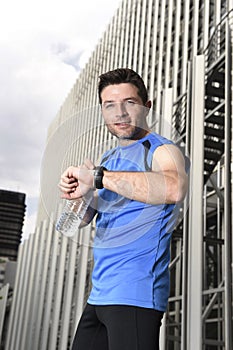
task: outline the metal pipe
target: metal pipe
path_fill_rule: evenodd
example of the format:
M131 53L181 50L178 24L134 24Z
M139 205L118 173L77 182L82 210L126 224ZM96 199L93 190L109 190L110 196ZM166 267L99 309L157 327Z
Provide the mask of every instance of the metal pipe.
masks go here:
M229 23L230 22L226 21L226 51L225 84L225 98L226 102L225 109L225 201L224 205L225 209L224 221L225 233L225 350L233 350L232 337L232 230L231 207L231 138L231 112L232 94L231 90L232 78L232 43L231 32L229 27Z

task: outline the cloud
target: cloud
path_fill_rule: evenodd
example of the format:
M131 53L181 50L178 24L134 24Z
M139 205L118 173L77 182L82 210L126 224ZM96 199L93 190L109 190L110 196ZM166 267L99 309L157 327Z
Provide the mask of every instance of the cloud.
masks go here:
M86 2L70 0L65 1L45 0L38 1L30 0L10 0L2 4L0 18L0 73L1 79L0 102L0 188L24 192L27 197L27 214L25 223L24 236L33 232L37 206L35 204L39 194L39 186L40 166L46 144L46 134L50 123L57 113L89 57L111 17L119 4L120 0L101 0L97 2Z

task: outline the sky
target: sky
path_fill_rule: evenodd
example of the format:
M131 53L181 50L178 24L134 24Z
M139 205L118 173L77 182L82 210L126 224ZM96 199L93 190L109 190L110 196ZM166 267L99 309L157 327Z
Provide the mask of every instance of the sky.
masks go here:
M27 238L29 234L34 232L40 186L40 168L46 144L47 129L55 116L85 65L119 5L122 0L93 0L87 1L75 0L8 0L1 3L0 20L0 76L1 80L0 97L0 189L22 192L26 194L26 213L23 231L23 239Z

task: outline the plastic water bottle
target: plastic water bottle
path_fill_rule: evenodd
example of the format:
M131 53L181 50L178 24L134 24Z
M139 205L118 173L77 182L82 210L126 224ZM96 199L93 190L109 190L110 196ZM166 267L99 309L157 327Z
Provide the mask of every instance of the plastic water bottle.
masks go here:
M70 237L74 236L77 232L83 219L90 204L93 196L89 196L85 198L84 197L74 200L67 200L62 212L62 213L56 225L56 230L68 237Z

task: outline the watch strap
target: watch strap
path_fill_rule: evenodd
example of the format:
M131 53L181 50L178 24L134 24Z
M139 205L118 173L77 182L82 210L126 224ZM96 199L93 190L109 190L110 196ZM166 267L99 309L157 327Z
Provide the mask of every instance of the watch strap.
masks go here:
M103 181L104 171L108 171L107 170L105 167L101 166L97 166L96 168L95 166L94 173L94 188L98 189L102 189L103 187Z

